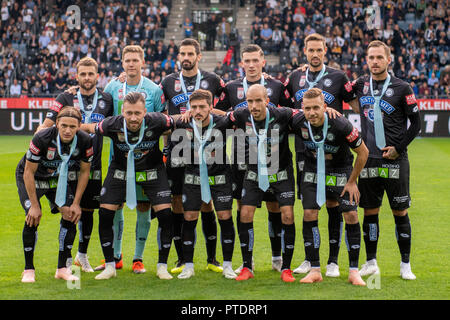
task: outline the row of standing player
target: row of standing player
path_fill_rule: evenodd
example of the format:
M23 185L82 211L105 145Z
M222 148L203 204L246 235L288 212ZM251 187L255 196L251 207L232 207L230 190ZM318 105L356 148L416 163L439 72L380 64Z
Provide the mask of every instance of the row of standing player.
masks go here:
M311 86L308 76L308 69L306 71L297 71L290 75L288 82L285 86L275 80L269 78L263 80L262 73L262 68L264 64L264 58L260 53L255 46L250 46L243 53L243 61L247 78L230 82L224 89L220 82L216 76L203 71L199 72L203 81L197 81L198 63L201 57L194 41L183 50L183 46L180 47L180 58L182 63L184 79L178 74L174 74L166 78L162 84L164 95L160 98L169 100L169 114L183 113L186 101L186 97L180 94L181 89L191 93L198 86L213 91L215 96L220 96L220 100L216 107L221 107L229 108L230 106L234 109L241 106L245 101L245 93L242 85L243 81L248 81L248 85L264 81L264 85L268 88L269 98L274 105L282 105L291 106L290 96L293 96L294 107L300 107L302 94L306 91L301 89L307 85ZM320 75L323 66L323 56L326 49L320 38L315 40L310 38L306 43L305 52L310 65L309 69L313 79L315 73L319 73L320 79L316 78L316 82L313 86L319 87L325 91L325 100L329 106L333 107L338 110L342 110L342 101L350 102L353 108L358 108L354 104L355 100L351 95L348 79L340 72L327 67L325 69L325 74ZM339 249L339 241L333 241L335 236L340 241L340 236L341 212L339 212L336 205L329 205L327 200L327 207L330 214L330 221L329 225L330 235L330 260L327 266L337 265L337 253ZM140 68L142 61L135 60L130 63L131 67L127 68L127 61L125 57L131 55L124 55L124 69L127 74L127 80L124 88L120 83L119 88L121 87L131 91L138 88L141 79L140 74ZM276 237L280 235L280 230L270 233L276 235L272 239L272 248L274 253L273 266L277 269L281 267L280 250L276 245L282 241L277 241ZM277 202L269 199L268 203L269 215L269 225L273 227L278 225L274 221L278 220L277 213L280 210L277 205ZM377 223L372 223L368 225L371 230L369 240L375 243L374 234L378 235ZM91 95L85 89L86 96L92 100L92 88L95 92L95 81L91 80L85 80L85 84L90 84ZM301 152L297 152L296 162L298 166L298 172L301 172L303 160L300 158ZM114 108L117 115L120 107L120 97L116 98ZM177 191L174 195L175 202L173 206L174 211L182 211L182 206L177 210ZM296 271L308 271L308 262L306 262ZM218 85L214 86L206 81L207 77L211 77L211 82L218 81ZM313 214L313 218L307 216L305 211L305 221L311 219L317 221L317 217ZM82 77L79 78L81 87L82 99L85 98L83 92ZM182 249L177 251L179 256L179 260L182 260ZM402 261L406 259L407 253L402 252ZM176 241L180 238L175 234L174 238L177 249L178 249ZM337 273L332 271L328 272L328 266L326 271L331 275ZM147 97L156 98L154 94L147 95ZM152 106L159 106L153 103L159 99L154 99ZM297 148L298 143L296 141L296 151L302 151ZM172 186L181 186L177 182ZM115 94L120 95L120 88ZM337 248L332 246L331 244L337 244ZM78 254L76 260L80 263ZM208 262L215 261L215 255L213 259ZM154 109L149 111L162 111ZM369 254L367 259L372 261L375 259L369 259ZM68 101L66 105L72 105ZM366 90L365 85L362 91ZM90 78L86 74L85 78ZM211 236L210 240L216 236ZM269 206L274 205L273 209ZM146 221L151 220L147 217ZM143 239L138 236L137 239ZM57 104L54 109L58 108ZM183 175L175 175L179 177ZM299 178L296 182L299 183ZM118 230L122 229L119 226ZM279 262L279 267L276 266ZM115 249L119 247L115 246ZM120 261L118 266L120 267Z

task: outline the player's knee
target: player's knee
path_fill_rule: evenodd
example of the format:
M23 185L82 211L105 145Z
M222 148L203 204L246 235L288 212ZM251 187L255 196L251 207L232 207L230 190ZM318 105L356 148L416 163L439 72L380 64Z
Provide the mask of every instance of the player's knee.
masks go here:
M394 216L400 216L398 217L405 216L406 216L407 212L408 213L407 209L403 209L405 210L392 210Z
M231 211L218 211L217 214L219 220L229 220L227 219L231 218Z
M303 220L306 221L313 221L318 220L318 210L306 209L308 210L304 210L304 215Z
M358 215L357 211L351 211L349 212L344 212L344 217L346 225L347 224L354 224L358 223Z
M185 211L184 214L184 219L187 221L193 221L198 220L199 213L195 211Z

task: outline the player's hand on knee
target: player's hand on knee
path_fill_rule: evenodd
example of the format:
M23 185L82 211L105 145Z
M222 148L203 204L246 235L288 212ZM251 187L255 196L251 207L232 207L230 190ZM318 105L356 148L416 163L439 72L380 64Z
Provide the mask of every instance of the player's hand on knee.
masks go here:
M69 221L70 221L75 224L77 224L81 217L81 212L82 214L81 208L80 206L76 204L72 204L69 209L69 213L68 211L69 217L68 215Z
M40 208L39 207L35 207L31 206L26 217L26 222L29 227L39 226L40 220L42 216L42 212Z
M352 182L354 183L348 183L345 185L343 190L340 196L343 197L347 191L349 194L349 199L350 203L356 202L354 203L358 204L359 203L360 195L359 189L358 188L356 182Z

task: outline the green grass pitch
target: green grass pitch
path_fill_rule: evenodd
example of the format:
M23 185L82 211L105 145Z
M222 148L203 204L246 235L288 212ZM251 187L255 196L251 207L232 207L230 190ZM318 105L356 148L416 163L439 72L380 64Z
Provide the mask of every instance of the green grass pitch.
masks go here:
M450 224L450 139L416 139L409 148L411 171L411 187L412 205L409 211L412 227L412 268L417 277L416 281L404 281L399 276L400 255L395 238L393 218L385 198L380 217L380 237L378 251L378 262L381 272L380 278L373 278L368 287L354 287L347 283L348 269L348 256L344 241L342 240L339 261L341 274L339 278L325 278L322 283L307 285L298 282L286 284L281 281L279 273L271 270L271 255L267 227L267 212L264 206L255 214L255 279L241 283L226 279L221 275L206 270L206 253L200 222L197 231L197 242L194 259L196 274L192 279L163 281L156 277L157 248L156 239L157 221L153 219L144 257L147 273L138 276L131 272L131 261L134 251L134 234L136 214L126 208L123 246L124 260L124 269L118 271L118 277L107 281L96 281L93 274L82 273L79 289L69 288L66 282L53 278L57 263L59 215L50 215L46 199L42 199L43 212L35 254L36 284L22 284L20 280L24 264L21 234L24 221L24 214L18 198L14 172L18 162L25 152L30 140L30 136L0 136L0 143L0 253L0 300L27 300L44 299L48 300L109 299L134 300L147 299L156 300L346 300L446 300L450 298L450 274L447 268L450 258L450 236L448 231ZM296 246L292 265L295 269L305 259L301 229L302 211L301 203L297 199L295 207L296 231ZM328 256L327 212L323 209L318 217L321 236L321 259L323 274ZM98 216L94 215L94 229L88 253L92 266L97 265L102 257L97 228ZM237 267L241 262L241 254L237 237L232 266ZM169 257L169 268L175 264L176 254L173 248ZM364 244L362 240L360 265L365 262ZM220 240L217 249L217 259L222 262ZM78 236L74 244L73 255L78 246ZM358 214L362 222L362 209ZM106 141L104 150L109 150ZM298 281L302 276L296 275Z

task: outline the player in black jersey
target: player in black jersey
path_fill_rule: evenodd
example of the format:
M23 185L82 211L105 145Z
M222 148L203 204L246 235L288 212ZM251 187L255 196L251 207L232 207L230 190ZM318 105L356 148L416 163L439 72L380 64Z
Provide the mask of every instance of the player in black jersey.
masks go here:
M359 200L359 193L357 185L357 178L364 166L368 156L368 151L357 129L344 117L328 118L326 111L327 107L321 89L313 88L305 92L302 107L304 114L298 114L293 117L290 125L293 131L304 140L305 148L305 162L300 191L304 211L303 226L303 234L306 258L311 264L311 272L299 282L305 283L322 282L319 257L320 237L318 225L318 213L322 205L326 202L342 208L346 225L346 239L349 255L349 282L355 285L365 285L358 272L359 251L361 239L360 225L358 221L357 204ZM353 148L357 155L353 169L353 156L349 149Z
M263 74L263 68L265 64L264 52L258 45L250 44L244 48L241 54L243 67L246 75L244 78L231 81L227 83L220 98L215 107L216 109L224 111L234 110L247 107L246 94L249 87L254 84L260 84L266 87L269 99L270 99L269 105L276 107L281 106L288 107L292 107L292 102L288 92L280 81L269 77L266 79ZM281 255L281 215L279 206L274 195L270 192L266 192L264 198L268 212L269 235L271 243L272 255L272 267L274 270L281 271L282 262ZM237 150L242 150L246 147L239 144L238 139L233 139L233 150L234 156L232 160L233 186L233 196L237 201L237 224L239 229L242 187L247 167L245 163L239 163L237 156ZM242 266L235 271L238 273L242 270Z
M244 148L247 167L244 178L242 191L239 234L243 263L243 267L236 280L241 281L253 278L252 265L252 257L254 238L253 219L256 208L260 206L265 192L270 188L280 208L281 214L281 232L282 254L281 279L286 282L294 282L290 268L295 242L295 229L293 207L295 200L295 184L292 163L292 155L289 149L288 134L288 124L291 117L297 110L290 108L281 108L270 106L266 87L256 83L247 90L247 98L248 107L238 109L229 113L229 117L237 129L246 133L245 138L248 148Z
M304 39L304 53L310 66L293 71L286 80L285 85L290 94L293 98L294 107L301 110L304 93L310 88L318 88L322 90L327 106L336 110L342 114L343 110L343 102L349 103L352 107L357 105L357 99L352 89L352 85L346 74L343 71L332 68L324 64L324 59L327 49L325 39L320 34L312 34ZM338 258L343 221L341 208L334 202L329 201L326 205L328 213L329 253L326 276L339 277ZM304 156L305 148L301 136L295 135L295 142L297 173L297 191L299 199L301 191L300 183L304 165ZM294 273L307 273L310 269L310 262L306 259L299 267L294 270Z
M213 107L213 101L212 94L206 90L200 89L193 92L189 97L191 118L186 123L179 119L175 124L176 130L172 135L172 141L179 142L172 151L172 158L180 158L177 154L180 146L187 147L183 155L185 166L182 189L182 199L185 219L182 230L183 254L185 266L177 278L186 279L194 276L194 265L193 260L196 235L196 227L200 208L203 203L208 203L212 200L219 222L221 230L221 243L223 255L223 276L228 279L235 279L236 275L232 268L232 260L235 238L235 232L231 212L233 204L231 170L226 152L226 129L232 129L233 124L228 118L210 114ZM182 137L182 142L178 139Z
M90 165L93 155L92 139L84 131L79 131L81 120L81 113L73 108L68 107L61 110L56 119L56 127L46 128L36 133L30 143L29 149L18 165L16 171L16 180L20 201L26 213L26 219L22 234L25 259L25 269L22 275L22 282L35 282L35 270L33 262L35 245L37 240L37 229L42 216L41 206L39 201L41 197L45 195L49 201L56 204L62 216L60 224L58 267L54 278L75 281L79 279L71 274L71 270L67 266L67 258L71 256L70 252L76 235L76 224L79 220L81 215L80 201L89 179Z
M77 80L79 85L79 89L75 95L65 92L58 95L52 106L48 111L43 124L38 130L44 128L53 126L56 121L56 118L61 108L68 106L72 106L80 110L82 115L82 128L84 123L97 123L108 117L113 115L113 101L111 95L96 87L98 80L98 66L96 61L86 56L77 63ZM91 166L91 171L88 184L81 200L82 215L78 224L80 236L78 250L74 263L81 267L82 271L87 272L94 272L87 258L87 250L93 227L93 214L94 210L99 208L99 200L102 181L102 176L101 159L103 144L103 136L92 135L93 137L94 157ZM71 264L71 256L67 264Z
M407 210L410 206L409 179L410 172L407 147L420 131L420 121L419 112L414 93L409 84L389 74L388 67L391 61L390 49L386 44L380 41L374 41L369 44L366 57L370 72L370 76L363 76L355 81L353 88L359 100L362 136L369 150L369 158L359 178L359 188L361 192L360 206L364 208L364 219L363 223L364 239L366 246L367 261L359 271L362 276L380 272L376 261L377 243L379 235L378 216L382 202L384 191L386 191L391 209L395 220L397 240L401 256L400 274L403 279L412 280L416 278L411 270L410 261L411 239L411 226ZM410 126L406 125L409 119Z
M161 84L165 98L168 104L168 114L173 115L182 114L189 109L189 97L195 90L202 89L210 91L215 98L221 95L224 83L216 74L199 69L199 62L201 58L200 45L196 40L187 38L182 41L179 48L178 58L182 67L182 71L171 74L164 78ZM177 266L170 271L173 273L179 273L182 271L184 264L181 236L181 232L184 218L183 216L182 189L184 173L184 164L173 161L170 153L175 144L169 139L165 144L168 155L166 163L167 171L173 199L172 206L174 217L174 242L178 257ZM217 231L216 220L212 204L202 204L201 213L202 219L202 228L205 238L207 254L207 269L217 272L223 272L222 268L216 259Z
M146 114L145 100L140 92L131 92L125 96L122 111L122 115L109 117L97 124L88 125L86 129L91 133L111 137L114 150L114 154L109 166L107 175L103 184L100 196L99 225L99 234L105 261L105 269L95 279L102 280L116 276L113 248L113 222L115 211L126 200L127 205L133 210L137 204L135 184L140 184L149 199L159 223L159 233L158 237L159 257L157 268L158 272L164 269L167 276L167 260L172 240L172 217L170 208L171 194L162 158L162 153L159 148L159 140L161 135L168 130L172 130L173 120L165 114L154 112Z

